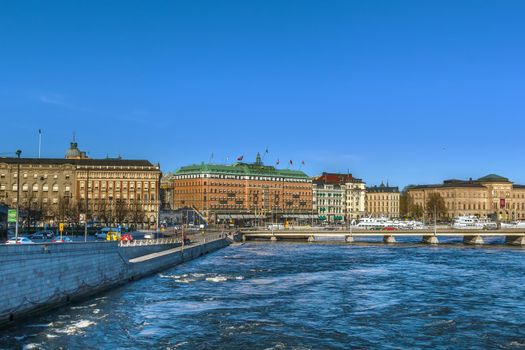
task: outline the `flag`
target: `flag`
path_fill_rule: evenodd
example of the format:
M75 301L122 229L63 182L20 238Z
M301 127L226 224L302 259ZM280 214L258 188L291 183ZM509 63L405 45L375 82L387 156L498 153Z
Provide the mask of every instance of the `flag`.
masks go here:
M304 159L301 164L304 166L305 164Z
M237 156L237 161L242 161L244 156L242 155L238 157Z
M293 165L293 161L291 160L289 161L290 165Z
M277 158L276 165L279 165L280 164L280 160L278 159Z
M41 134L41 129L38 130L39 134Z
M267 146L265 152L266 154L269 153L268 148Z

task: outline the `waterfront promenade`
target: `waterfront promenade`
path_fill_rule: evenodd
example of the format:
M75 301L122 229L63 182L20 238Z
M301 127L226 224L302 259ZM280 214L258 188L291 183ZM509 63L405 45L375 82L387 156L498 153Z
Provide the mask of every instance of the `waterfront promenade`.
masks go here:
M106 242L80 242L56 244L46 243L19 245L0 245L0 284L5 295L0 301L0 326L8 324L68 303L149 275L162 270L193 259L227 246L229 242L224 233L211 233L206 235L196 236L191 244L184 245L176 238L167 238L155 240L136 240L132 243Z

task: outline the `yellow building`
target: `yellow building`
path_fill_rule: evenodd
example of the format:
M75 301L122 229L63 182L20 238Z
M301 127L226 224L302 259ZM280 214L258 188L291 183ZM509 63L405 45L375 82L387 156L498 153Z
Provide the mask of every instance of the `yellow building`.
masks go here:
M507 178L495 174L491 174L476 180L458 180L454 179L450 180L445 180L442 184L420 185L412 185L407 187L407 193L413 200L414 204L419 204L424 210L426 205L428 198L431 193L438 193L444 200L447 211L447 217L452 218L463 215L475 215L483 218L490 217L505 220L525 219L525 186L514 184Z
M395 218L399 217L399 212L400 194L399 189L400 188L382 184L378 186L367 187L366 192L366 206L368 215L377 217L381 216L391 218Z
M78 149L76 142L72 142L64 158L0 158L0 203L15 209L19 182L20 208L28 213L29 221L34 224L63 222L76 223L87 219L108 224L126 223L150 227L156 224L159 207L159 192L158 185L161 173L158 165L154 165L146 160L127 160L119 158L91 159Z

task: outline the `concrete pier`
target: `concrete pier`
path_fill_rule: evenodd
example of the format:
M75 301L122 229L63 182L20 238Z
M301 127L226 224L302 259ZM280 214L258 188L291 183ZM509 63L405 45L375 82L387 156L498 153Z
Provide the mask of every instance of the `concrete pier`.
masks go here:
M508 244L515 245L525 245L525 236L506 236L505 242Z
M439 242L438 237L433 235L426 235L428 236L423 236L422 241L422 243L429 244L438 244Z
M395 236L391 235L385 235L383 238L383 242L386 243L392 244L397 242L396 241Z
M465 244L477 245L481 245L484 244L484 241L482 236L478 235L476 236L464 236L464 238L463 240Z
M345 242L348 243L353 243L354 241L354 240L353 236L350 235L345 237Z
M270 241L273 242L277 242L277 237L275 236L271 236Z
M315 238L312 234L312 236L309 236L307 240L309 242L315 242Z
M52 244L0 245L0 285L5 296L0 299L0 327L10 323L89 296L160 271L225 247L230 244L229 240L222 237L214 237L205 243L195 243L182 247L177 243L163 244L135 244L119 246L117 242L97 242Z

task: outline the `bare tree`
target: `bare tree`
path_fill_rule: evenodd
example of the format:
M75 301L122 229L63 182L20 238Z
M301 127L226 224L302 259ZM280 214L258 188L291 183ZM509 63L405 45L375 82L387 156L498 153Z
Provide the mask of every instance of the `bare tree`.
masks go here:
M445 217L447 212L445 202L442 196L438 193L431 193L428 197L426 204L426 212L429 218L435 219L439 219Z
M143 208L142 204L140 200L135 199L130 202L130 218L136 228L138 225L143 223L145 215L145 212Z
M106 200L104 199L96 199L97 203L94 212L93 210L93 215L99 218L99 220L105 223L108 223L109 211L110 209Z
M127 217L129 213L129 209L128 205L124 199L119 198L115 201L114 210L114 217L117 223L122 223Z

